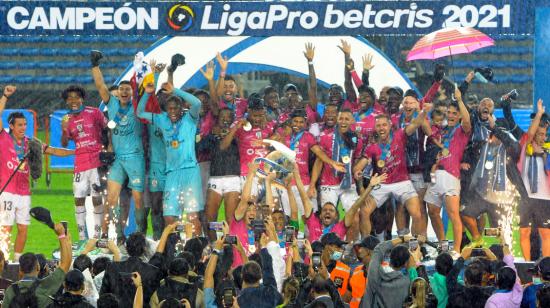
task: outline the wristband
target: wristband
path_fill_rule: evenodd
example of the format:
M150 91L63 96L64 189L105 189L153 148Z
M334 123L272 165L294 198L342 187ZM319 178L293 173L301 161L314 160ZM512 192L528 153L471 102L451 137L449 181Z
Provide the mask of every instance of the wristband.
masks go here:
M214 248L212 252L213 253L218 254L216 255L221 255L222 253L222 251Z
M66 238L66 235L64 234L60 235L59 234L58 239L60 239Z

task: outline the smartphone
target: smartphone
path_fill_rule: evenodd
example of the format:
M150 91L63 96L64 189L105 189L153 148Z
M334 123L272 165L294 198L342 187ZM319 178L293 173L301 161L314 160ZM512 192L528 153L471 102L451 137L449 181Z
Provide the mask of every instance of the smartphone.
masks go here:
M253 220L252 224L253 228L255 242L259 242L260 239L262 234L265 232L265 225L263 221L264 220Z
M223 301L224 307L232 307L233 305L233 288L225 288L224 290L223 297Z
M235 235L227 235L224 240L224 244L235 245L237 244L237 239Z
M64 227L65 235L67 235L68 226L68 222L66 221L60 221L60 222L63 226Z
M312 265L314 269L319 269L321 265L321 253L319 252L314 252L312 256Z
M223 222L209 222L209 230L216 231L222 231L223 229Z
M418 247L418 240L414 238L409 241L409 250L413 251L417 249Z
M441 243L441 251L444 252L448 252L449 250L449 244L448 240L443 240Z
M484 236L491 237L499 237L500 235L500 229L498 228L485 228L484 231Z
M96 247L99 248L107 248L108 246L108 241L106 240L98 240L96 243Z
M179 225L177 225L175 229L176 232L183 232L185 230L185 226L181 224Z
M483 248L473 248L472 250L471 257L484 257L486 256L485 252Z
M285 241L288 243L294 242L293 241L295 233L295 228L292 226L287 226L285 229Z
M265 218L271 215L272 213L270 206L266 204L265 204L263 205L262 206L262 214L264 218Z

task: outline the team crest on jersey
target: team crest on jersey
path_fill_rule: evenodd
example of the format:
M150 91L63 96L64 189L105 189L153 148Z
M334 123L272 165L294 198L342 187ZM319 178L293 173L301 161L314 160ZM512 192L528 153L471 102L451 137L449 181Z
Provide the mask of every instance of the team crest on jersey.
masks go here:
M134 179L132 180L132 184L140 184L141 182L139 178Z
M158 181L155 179L153 179L151 183L151 184L153 187L157 187L158 185Z
M257 133L256 131L256 136L258 139L262 139L262 133L263 132L259 131Z

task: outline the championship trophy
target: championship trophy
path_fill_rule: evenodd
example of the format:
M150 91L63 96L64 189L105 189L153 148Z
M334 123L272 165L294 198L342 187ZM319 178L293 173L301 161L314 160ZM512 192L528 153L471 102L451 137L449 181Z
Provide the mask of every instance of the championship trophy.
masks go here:
M260 178L264 178L273 171L277 174L273 185L281 189L285 189L287 180L293 172L296 155L296 153L282 143L272 140L267 139L263 141L271 146L276 150L271 152L264 158L256 158L255 162L260 164L256 175Z

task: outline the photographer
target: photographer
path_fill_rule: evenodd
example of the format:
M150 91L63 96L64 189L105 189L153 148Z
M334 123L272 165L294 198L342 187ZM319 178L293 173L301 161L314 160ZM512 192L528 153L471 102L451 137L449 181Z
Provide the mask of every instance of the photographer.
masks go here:
M32 253L26 253L22 255L19 261L19 275L21 280L13 284L5 291L4 300L2 306L9 307L12 303L21 307L29 305L33 302L40 307L45 307L53 302L51 298L57 292L62 285L65 278L65 274L69 271L72 259L71 240L69 234L61 223L57 223L54 227L59 240L61 257L59 266L52 274L41 280L37 278L39 270L39 266L36 256Z
M196 285L191 284L188 279L189 265L183 258L176 258L171 261L169 266L168 277L161 281L160 286L153 294L150 302L150 306L155 308L159 306L162 301L169 298L175 298L179 300L186 299L191 303L193 303L193 307L197 307L205 308L203 291L199 289Z
M364 308L371 307L385 307L389 308L396 307L401 307L409 295L409 291L411 280L417 277L416 266L420 259L418 246L415 251L411 253L408 247L403 244L413 239L411 236L403 236L390 241L383 242L376 246L372 255L368 273L369 279L366 290L361 302L360 307ZM389 251L390 256L389 269L382 264L384 257Z

